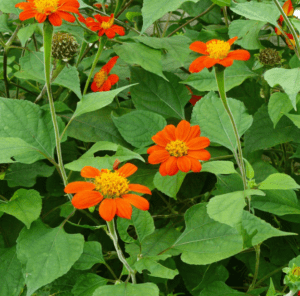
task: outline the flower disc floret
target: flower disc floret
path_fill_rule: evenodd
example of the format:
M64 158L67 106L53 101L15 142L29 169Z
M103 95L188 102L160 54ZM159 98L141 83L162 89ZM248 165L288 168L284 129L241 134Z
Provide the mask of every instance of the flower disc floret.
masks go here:
M188 148L185 143L185 142L178 140L174 141L171 141L168 145L167 143L166 149L169 153L172 156L179 157L184 156L188 154Z
M36 8L36 10L40 13L44 13L55 12L57 10L58 6L58 1L60 0L34 0L34 4Z
M230 50L230 46L228 42L226 42L219 40L214 40L208 44L207 45L207 52L208 52L210 57L214 59L224 59L228 54Z
M97 88L101 88L101 87L107 79L108 77L107 73L103 70L101 70L95 74L94 79L95 84L96 82Z

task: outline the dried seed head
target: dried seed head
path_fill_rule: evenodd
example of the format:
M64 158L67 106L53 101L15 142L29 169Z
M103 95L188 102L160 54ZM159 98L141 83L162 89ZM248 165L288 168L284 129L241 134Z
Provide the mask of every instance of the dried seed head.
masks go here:
M52 56L56 59L67 61L74 57L77 53L78 51L79 45L76 40L72 35L67 33L58 32L53 35L52 48Z
M277 64L281 62L281 57L278 51L274 49L270 48L266 48L261 51L258 57L260 62L265 65L267 65L271 66Z

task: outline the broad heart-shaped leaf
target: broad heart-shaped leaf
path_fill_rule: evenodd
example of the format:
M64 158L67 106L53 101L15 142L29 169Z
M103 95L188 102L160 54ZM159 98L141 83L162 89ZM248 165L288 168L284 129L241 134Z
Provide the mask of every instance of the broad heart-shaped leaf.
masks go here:
M234 12L247 18L252 20L256 20L260 21L267 22L274 25L274 26L278 26L277 21L280 15L280 11L279 11L274 3L270 2L269 3L263 2L255 2L251 1L253 2L240 3L236 3L232 2L230 9Z
M259 184L258 188L262 190L272 190L276 189L280 190L299 189L300 187L295 181L293 178L286 174L279 173L275 173L267 177L264 181Z
M21 44L24 48L25 45L27 40L32 36L34 32L37 27L37 24L35 23L26 26L20 29L17 34L18 37L21 42Z
M4 13L13 13L17 15L21 12L21 10L16 8L15 7L16 4L20 2L19 0L1 0L0 5L0 11Z
M300 68L288 69L279 68L275 68L265 72L264 77L268 84L272 87L278 84L281 85L284 90L289 97L294 108L295 110L296 108L296 97L300 89Z
M173 245L172 248L173 248L182 252L181 258L183 262L190 264L196 264L203 265L212 263L229 257L241 251L243 247L243 241L241 236L236 229L213 220L207 215L206 204L202 203L194 206L187 210L185 214L186 229Z
M246 190L244 191L239 191L221 195L216 196L210 199L209 203L207 205L207 212L210 218L221 223L223 223L233 227L235 225L241 222L242 217L243 213L243 209L246 205L245 198L251 195L265 195L263 191L257 190Z
M53 158L55 145L55 138L52 120L49 112L41 110L41 108L37 105L25 100L17 100L4 98L0 98L0 137L4 137L19 138L28 144L28 150L31 145L37 152L31 152L30 157L25 154L16 158L17 161L27 163L32 163L38 160L46 157ZM64 125L61 119L57 118L60 130L63 130ZM6 147L7 143L4 143L4 147Z
M81 101L77 103L77 107L73 116L71 120L76 117L80 115L100 109L110 104L113 100L115 96L132 85L128 85L111 91L91 93L83 96Z
M42 199L38 191L31 189L32 190L18 189L14 194L12 198L6 203L0 203L0 211L1 211L14 216L19 220L23 222L26 226L29 229L32 222L36 220L39 216L41 212L42 206Z
M165 194L175 199L178 199L176 198L178 191L179 191L182 184L186 175L186 173L179 171L176 175L172 176L162 176L158 171L156 174L153 181L156 188Z
M202 165L201 173L202 172L207 172L212 173L216 175L225 174L225 175L229 174L233 174L236 173L233 162L229 161L210 161L208 162L204 162Z
M149 146L147 145L153 144L151 137L164 128L167 124L165 118L158 114L152 112L141 110L136 110L124 115L120 117L116 117L112 116L113 121L116 126L124 139L135 147L139 148Z
M200 296L213 296L211 295L218 296L244 296L242 295L246 296L248 294L243 293L233 289L228 286L223 282L219 281L218 281L212 283L204 289L203 290L199 295Z
M154 112L168 118L172 117L180 119L185 119L184 108L190 98L189 92L185 86L180 84L180 79L175 75L171 73L165 73L166 77L168 78L169 82L151 73L139 68L131 68L131 73L132 83L139 83L138 85L131 88L132 101L138 110L145 110Z
M210 92L198 102L193 109L191 123L199 125L201 129L201 135L209 138L211 142L214 142L222 145L233 151L235 151L237 147L234 131L228 115L219 97L214 92ZM252 125L252 116L248 114L243 103L237 100L228 98L228 102L236 124L240 137L244 134L247 129Z
M23 271L26 275L25 280L27 287L27 296L29 296L39 288L49 283L68 272L72 266L79 258L83 251L84 239L81 234L67 234L62 227L48 228L40 221L36 221L32 225L30 230L23 229L20 234L17 240L17 254L18 258L24 266Z
M290 114L285 114L299 129L300 127L300 115Z
M94 292L93 296L142 296L140 295L147 296L159 296L159 290L157 286L155 284L151 283L137 284L123 283L118 285L104 286L99 288Z
M229 37L232 38L236 36L240 38L242 38L238 40L234 43L240 45L242 48L250 50L259 49L263 48L258 38L259 33L261 29L266 23L266 22L259 21L255 20L235 20L230 24L229 29Z
M72 293L76 296L92 296L95 290L100 287L106 285L107 281L107 280L95 274L91 273L87 273L87 274L82 275L77 281L72 290Z
M83 252L80 257L76 262L73 267L74 268L80 270L85 270L89 269L94 265L97 263L105 263L105 261L102 254L102 247L100 243L95 241L88 241L84 243L84 245Z
M246 66L245 62L241 61L234 61L233 65L225 70L225 86L226 92L233 88L240 85L245 79L258 76L253 72ZM207 68L198 73L194 73L188 76L186 80L181 83L183 83L191 86L197 90L202 91L217 91L218 89L215 77L214 71L209 72Z
M157 50L140 43L124 43L121 45L115 45L113 48L116 53L122 60L131 65L135 64L139 65L146 70L155 74L165 79L166 79L162 71L161 52L160 50Z
M189 44L191 41L188 37L180 35L174 35L176 36L162 38L150 37L143 36L135 37L134 39L138 40L139 42L143 43L148 46L157 49L166 49L170 54L173 58L175 60L180 62L183 67L184 63L190 53Z
M13 296L20 295L25 283L25 280L22 273L22 267L20 262L17 257L16 250L16 246L10 248L0 249L0 277L1 281L0 288L0 296Z

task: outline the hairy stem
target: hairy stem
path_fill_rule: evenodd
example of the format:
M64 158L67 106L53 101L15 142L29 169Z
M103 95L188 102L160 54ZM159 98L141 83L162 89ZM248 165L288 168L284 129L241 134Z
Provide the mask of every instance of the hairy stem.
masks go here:
M256 257L255 270L252 282L247 292L249 292L255 288L256 281L258 276L259 269L260 253L260 244L255 246L254 247L256 253Z

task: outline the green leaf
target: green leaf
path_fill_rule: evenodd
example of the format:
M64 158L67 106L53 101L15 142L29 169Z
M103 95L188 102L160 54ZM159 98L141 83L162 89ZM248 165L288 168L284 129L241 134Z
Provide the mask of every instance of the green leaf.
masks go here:
M42 162L35 162L37 163L30 164L26 164L18 163L12 164L6 172L5 176L5 180L8 182L8 186L11 187L15 187L19 186L26 187L31 187L35 185L37 177L50 177L53 173L55 169L55 166L51 167Z
M234 43L239 45L243 48L250 50L252 50L264 48L261 44L258 38L259 33L261 29L266 23L266 22L259 21L255 20L235 20L230 24L229 29L229 37L232 38L236 36L240 38Z
M131 65L135 64L139 65L146 70L155 74L163 78L164 79L168 79L164 75L162 71L161 54L160 50L153 49L140 43L124 43L121 45L115 45L113 48L116 53L122 60Z
M122 284L110 286L104 286L99 288L94 292L93 296L130 296L141 296L139 295L148 296L159 296L159 290L157 286L155 284L151 283L138 284L122 283Z
M272 278L270 278L270 285L268 290L266 296L276 296L276 290L273 283Z
M34 32L37 27L37 24L35 23L33 24L31 24L25 27L20 29L17 34L18 37L21 42L21 44L24 48L26 42L27 42L29 38L33 35Z
M25 282L27 286L27 296L29 296L39 288L49 283L68 272L72 266L79 258L83 251L84 239L81 234L66 234L62 227L51 228L47 228L41 221L37 221L32 225L30 230L23 229L20 234L17 240L17 252L18 258L24 266L23 271L26 275Z
M72 290L72 293L76 296L93 296L94 291L98 288L107 284L107 280L95 274L91 273L87 273L87 274L82 275L77 281Z
M231 2L231 0L212 0L212 2L222 7L225 6L230 6Z
M131 88L131 94L133 102L137 109L151 111L161 115L167 118L174 117L174 118L183 119L185 118L184 108L190 98L190 95L187 89L184 85L179 84L180 80L177 76L171 73L165 73L165 74L169 81L167 81L142 69L136 68L132 68L131 73L133 83L139 83L139 85Z
M167 124L166 120L160 115L149 111L137 110L138 111L133 111L120 117L112 117L114 123L117 127L119 131L124 139L135 147L139 148L149 146L147 145L153 144L151 137L164 128Z
M232 174L236 173L233 162L229 161L210 161L208 162L204 162L202 165L202 166L201 172L207 172L212 173L216 175L225 174Z
M10 248L0 249L0 279L1 277L0 294L2 296L15 296L20 294L24 286L25 282L22 272L22 267L20 261L17 259L16 248L15 246Z
M242 178L241 178L240 174L232 174L228 175L217 175L217 179L216 190L214 191L213 192L214 195L219 195L233 192L237 191L241 191L244 189L243 184Z
M257 2L251 1L253 2L240 3L236 3L232 2L230 9L234 12L247 18L252 20L256 20L269 23L272 24L277 27L278 26L277 21L280 15L280 11L279 11L274 3L267 3Z
M213 282L212 284L208 286L201 292L199 296L213 296L211 295L218 296L224 296L222 295L231 296L246 296L246 294L233 289L228 286L223 282L217 281L218 282Z
M243 242L242 238L236 229L213 220L207 215L206 204L202 203L189 208L185 214L186 229L173 245L172 248L179 250L182 252L181 258L183 262L190 264L196 264L203 265L212 263L229 257L241 251L243 247Z
M102 254L102 247L100 243L95 241L88 241L84 243L84 245L83 252L80 257L76 262L73 267L74 268L80 270L86 270L92 268L92 266L96 264L97 263L101 263L105 264L105 261Z
M199 125L201 130L201 135L209 138L211 142L214 142L222 145L233 151L237 150L237 145L233 128L228 115L225 110L220 98L214 93L210 92L198 102L193 109L191 123ZM228 102L236 124L240 137L244 134L247 129L252 125L252 116L248 114L244 105L242 102L228 98Z
M285 114L299 129L300 127L300 115L290 114Z
M295 110L296 108L296 97L300 89L300 77L299 68L291 69L275 68L265 72L264 77L268 84L272 87L278 84L281 85L284 90L289 97L290 100Z
M1 0L0 5L0 11L3 13L13 13L17 15L19 15L19 11L20 13L21 11L22 10L15 8L15 5L19 3L21 1L17 0Z
M233 88L240 85L245 79L255 77L258 75L253 72L246 66L245 62L241 61L235 61L232 66L227 68L225 71L225 79L226 83L225 86L225 90L228 91ZM187 79L182 82L183 83L191 86L197 90L202 91L218 91L218 89L215 77L214 71L209 72L208 69L205 69L200 72L189 75Z
M39 193L35 190L31 189L32 190L18 189L14 194L12 198L6 203L0 203L0 211L4 212L8 214L12 215L25 224L28 229L29 229L32 222L36 220L39 216L41 212L42 206L42 199Z
M176 175L172 176L162 176L158 171L156 174L153 181L156 188L165 194L175 199L177 199L176 197L179 190L183 182L186 175L186 173L179 171Z
M8 15L3 13L3 14L0 15L0 32L7 33L5 32L10 32L13 31L9 28L7 23L8 19Z
M258 188L264 190L272 190L276 189L283 190L295 189L299 189L300 187L295 181L293 178L286 174L278 173L268 176L264 181L259 184Z

